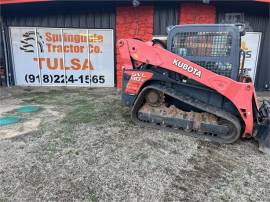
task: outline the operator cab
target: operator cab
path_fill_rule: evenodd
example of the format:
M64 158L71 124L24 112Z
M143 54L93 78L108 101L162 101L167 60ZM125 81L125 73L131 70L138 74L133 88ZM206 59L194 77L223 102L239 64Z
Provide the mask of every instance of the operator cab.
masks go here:
M171 26L167 28L168 33L167 44L167 49L172 52L181 56L199 65L204 67L209 70L221 75L225 76L237 81L239 80L239 70L243 70L244 58L244 52L240 49L241 41L241 36L244 35L244 25L240 24L232 25L234 24L208 24L192 25L181 25Z

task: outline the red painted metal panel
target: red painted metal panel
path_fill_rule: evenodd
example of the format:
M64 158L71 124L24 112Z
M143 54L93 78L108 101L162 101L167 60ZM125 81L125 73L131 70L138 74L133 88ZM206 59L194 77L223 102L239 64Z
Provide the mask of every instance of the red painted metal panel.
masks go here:
M254 0L258 2L263 2L270 3L270 0Z
M1 4L13 4L26 3L41 2L45 2L50 1L52 0L1 0L0 3Z

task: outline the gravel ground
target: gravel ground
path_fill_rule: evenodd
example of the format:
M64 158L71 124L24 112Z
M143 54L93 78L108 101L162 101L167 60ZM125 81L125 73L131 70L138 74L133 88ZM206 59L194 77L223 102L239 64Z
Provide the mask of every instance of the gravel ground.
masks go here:
M260 153L254 140L239 141L231 145L223 145L206 142L181 134L146 128L141 128L135 125L130 121L128 109L121 106L119 93L113 89L61 88L24 88L15 87L1 89L1 107L0 115L13 114L17 115L15 111L9 108L32 104L40 106L42 110L34 115L18 115L23 117L22 122L13 126L3 126L0 130L11 130L18 125L13 137L0 139L0 201L216 201L270 201L270 157ZM22 123L39 119L40 125L25 134L21 134L24 129ZM267 93L264 97L268 97L269 93Z

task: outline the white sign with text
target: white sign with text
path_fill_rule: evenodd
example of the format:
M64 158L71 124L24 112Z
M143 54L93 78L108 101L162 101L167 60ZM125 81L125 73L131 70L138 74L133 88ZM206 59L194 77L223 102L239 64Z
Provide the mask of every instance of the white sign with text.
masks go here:
M260 47L261 37L261 33L259 32L246 32L246 34L245 35L241 37L241 47L245 52L245 57L244 68L250 69L249 73L254 83L255 81L256 72L258 60Z
M34 85L71 86L84 86L107 87L114 87L114 51L113 30L109 29L100 29L46 28L24 27L10 27L10 34L14 68L16 85L25 85L30 86Z

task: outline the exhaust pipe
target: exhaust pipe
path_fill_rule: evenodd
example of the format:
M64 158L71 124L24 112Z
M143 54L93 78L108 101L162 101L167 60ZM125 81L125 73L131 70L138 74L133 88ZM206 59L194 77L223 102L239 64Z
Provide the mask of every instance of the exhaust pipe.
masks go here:
M260 151L269 155L270 155L270 103L266 101L265 100L259 110L258 114L257 133L255 137L259 144L259 149Z

